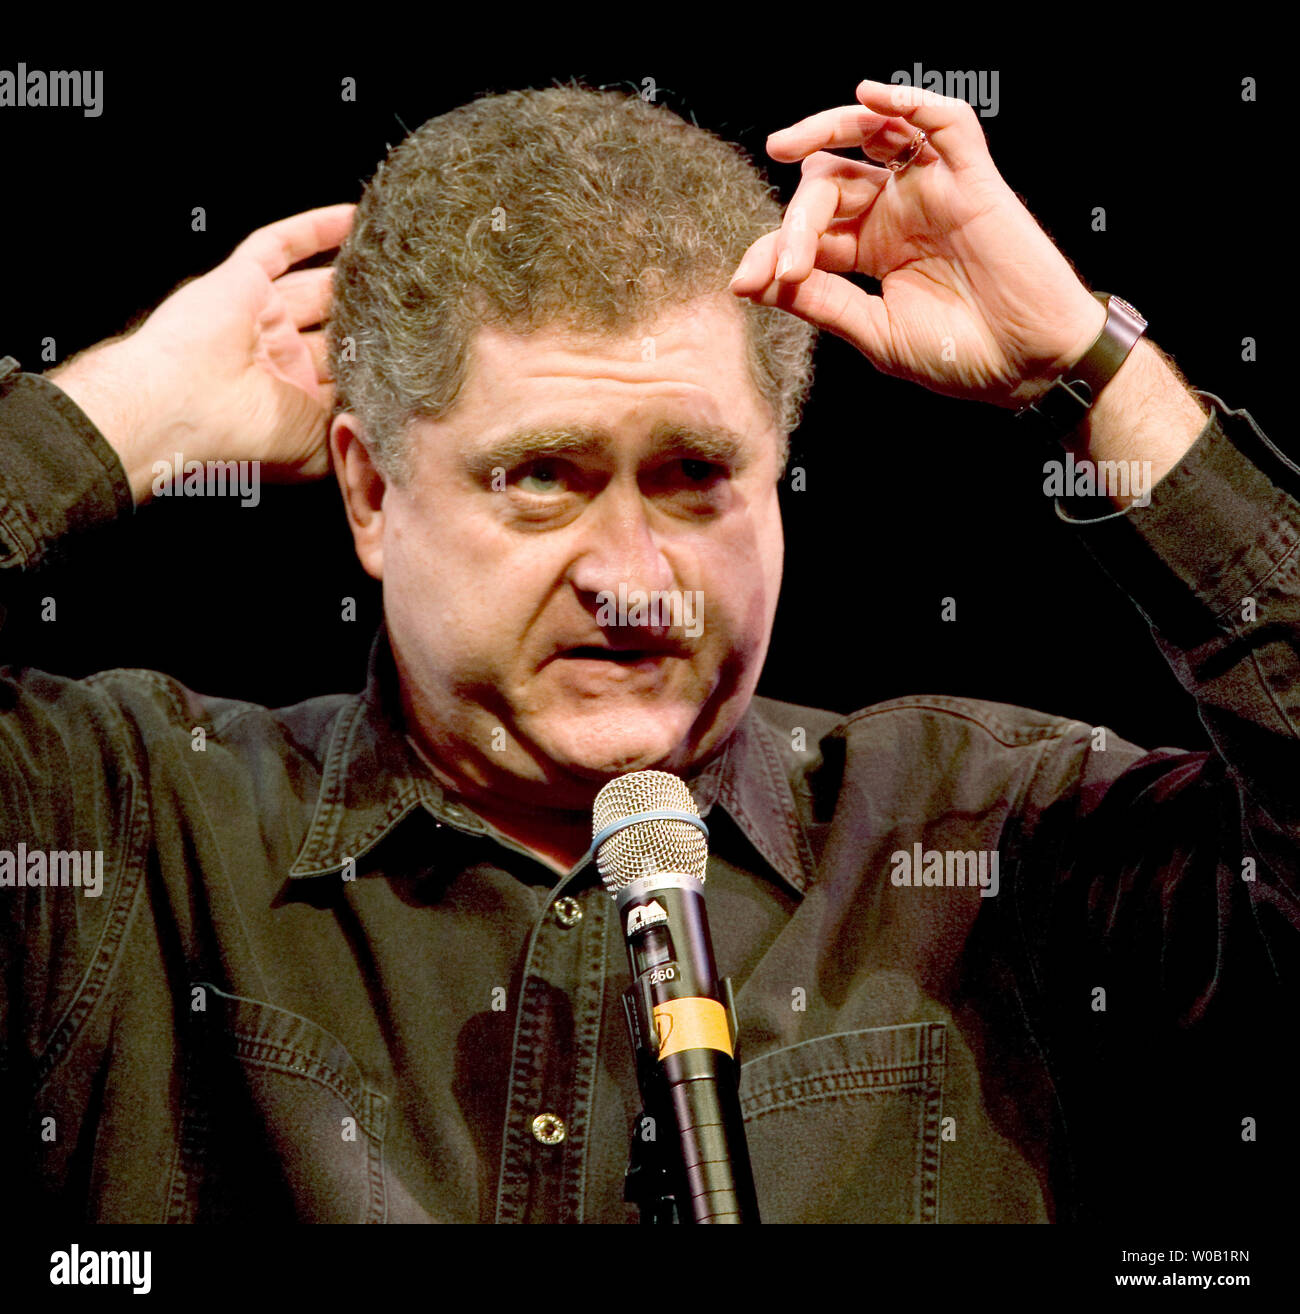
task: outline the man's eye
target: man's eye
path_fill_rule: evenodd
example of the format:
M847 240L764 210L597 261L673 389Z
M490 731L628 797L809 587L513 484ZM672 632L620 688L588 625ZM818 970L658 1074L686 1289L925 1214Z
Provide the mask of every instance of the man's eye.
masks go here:
M682 458L670 463L665 472L669 483L679 489L697 492L711 492L719 488L731 475L727 466L697 458Z
M717 476L721 472L719 467L703 460L691 459L684 459L681 463L682 473L689 482L696 483L704 483Z
M539 494L553 493L563 486L560 469L557 464L537 462L525 468L516 482L523 492Z

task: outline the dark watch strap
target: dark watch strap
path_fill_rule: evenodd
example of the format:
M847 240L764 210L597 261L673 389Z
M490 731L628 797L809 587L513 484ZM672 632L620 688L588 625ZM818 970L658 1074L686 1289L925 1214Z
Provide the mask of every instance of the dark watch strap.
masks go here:
M1118 371L1147 327L1147 322L1131 304L1116 295L1096 292L1094 296L1107 306L1107 319L1098 337L1080 360L1069 370L1058 376L1046 393L1016 413L1016 419L1025 421L1045 439L1062 440L1081 424L1102 390Z

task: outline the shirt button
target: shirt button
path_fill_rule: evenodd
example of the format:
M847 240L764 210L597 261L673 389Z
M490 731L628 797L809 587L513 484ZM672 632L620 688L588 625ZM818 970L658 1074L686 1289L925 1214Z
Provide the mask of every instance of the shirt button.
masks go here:
M554 911L555 919L561 927L570 928L580 921L583 915L582 907L577 900L571 897L565 896L558 899L554 905Z
M556 1145L564 1140L566 1133L565 1125L559 1117L552 1113L544 1113L536 1116L533 1120L531 1126L532 1133L537 1141L546 1145Z

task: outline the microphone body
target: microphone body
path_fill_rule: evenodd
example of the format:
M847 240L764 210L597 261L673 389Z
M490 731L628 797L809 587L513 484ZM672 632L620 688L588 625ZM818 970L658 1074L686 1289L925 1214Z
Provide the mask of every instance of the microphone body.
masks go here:
M670 1135L677 1150L667 1168L683 1221L720 1223L758 1221L758 1210L738 1096L739 1067L736 1061L729 992L717 978L702 887L693 878L667 875L636 880L618 896L633 984L624 997L647 1117L655 1120L639 1134Z
M616 899L633 981L623 998L645 1112L633 1134L633 1167L643 1211L656 1211L656 1221L669 1221L662 1203L670 1195L678 1221L733 1224L760 1221L738 1093L737 1024L729 980L718 978L706 911L703 871L707 855L702 834L683 820L635 821L644 799L623 807L621 830L597 850L606 885ZM671 781L672 796L654 798L656 805L696 813L684 781L662 772L637 772L610 783L606 790L642 776L662 790ZM597 801L597 821L612 814Z

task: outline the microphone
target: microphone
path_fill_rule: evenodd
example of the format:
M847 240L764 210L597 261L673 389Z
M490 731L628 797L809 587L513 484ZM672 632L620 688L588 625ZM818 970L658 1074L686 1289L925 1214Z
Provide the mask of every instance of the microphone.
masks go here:
M730 980L717 977L704 897L707 831L685 781L665 771L636 771L617 778L602 787L593 806L593 848L605 887L617 902L633 980L623 999L645 1111L634 1131L626 1197L639 1203L646 1222L755 1223L760 1221L739 1099L738 1026Z

